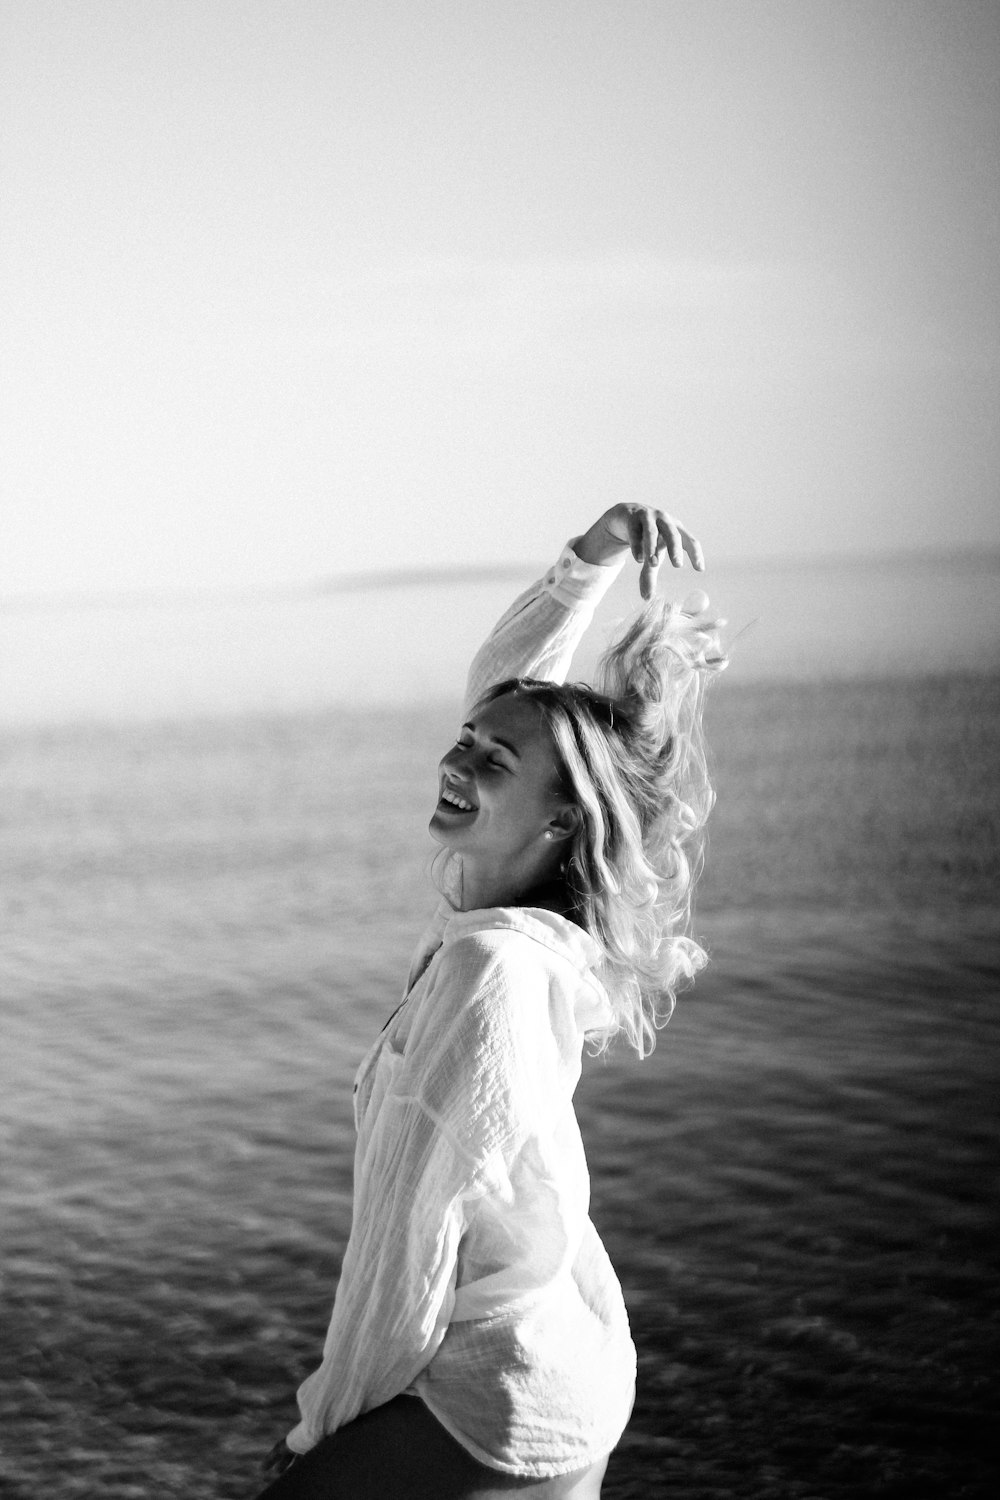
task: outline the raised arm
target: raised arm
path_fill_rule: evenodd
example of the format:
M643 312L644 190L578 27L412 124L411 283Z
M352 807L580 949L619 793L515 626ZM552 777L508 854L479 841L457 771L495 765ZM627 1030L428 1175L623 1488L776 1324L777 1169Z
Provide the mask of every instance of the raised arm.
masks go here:
M704 567L702 548L696 538L676 520L661 510L632 504L622 503L610 508L572 545L580 560L593 565L612 565L622 560L628 550L641 567L639 585L642 598L649 601L655 592L659 567L665 554L673 568L683 567L685 553L695 569L701 571Z
M515 601L499 621L471 663L465 700L467 710L472 707L492 685L509 677L533 677L553 681L565 680L574 652L592 618L595 606L614 580L630 553L641 566L640 592L646 600L655 592L658 569L664 557L676 568L683 566L685 554L697 571L704 567L700 544L681 524L660 509L621 503L604 512L583 535L568 544L553 567Z

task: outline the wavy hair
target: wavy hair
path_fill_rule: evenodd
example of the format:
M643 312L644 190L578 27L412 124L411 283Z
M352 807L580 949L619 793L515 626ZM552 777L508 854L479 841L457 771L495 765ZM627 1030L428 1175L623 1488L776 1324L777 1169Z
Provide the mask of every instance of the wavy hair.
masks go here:
M702 719L706 685L728 663L719 642L719 622L686 615L678 606L654 601L643 608L601 658L597 686L515 678L491 687L483 702L514 692L538 705L557 753L561 795L578 807L581 817L562 869L569 912L602 947L602 973L614 1008L614 1022L595 1039L600 1051L619 1033L643 1056L654 1048L657 1030L671 1017L677 991L707 963L707 953L691 935L694 888L704 860L704 829L715 798L708 771Z

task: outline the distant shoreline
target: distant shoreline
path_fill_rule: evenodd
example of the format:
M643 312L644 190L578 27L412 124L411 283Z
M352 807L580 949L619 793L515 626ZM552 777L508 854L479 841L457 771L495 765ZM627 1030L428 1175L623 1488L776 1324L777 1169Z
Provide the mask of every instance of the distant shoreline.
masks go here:
M185 605L197 608L234 604L300 601L344 594L512 581L525 586L544 572L545 563L523 561L497 564L466 564L389 569L330 575L302 583L232 587L137 589L58 594L36 593L0 597L0 615L81 612L104 609L139 610ZM1000 570L1000 547L966 547L943 551L928 548L871 554L844 552L820 554L720 558L708 571L708 575L737 571L748 574L799 571L822 572L845 568L873 573L887 567L922 569L963 566L977 572Z

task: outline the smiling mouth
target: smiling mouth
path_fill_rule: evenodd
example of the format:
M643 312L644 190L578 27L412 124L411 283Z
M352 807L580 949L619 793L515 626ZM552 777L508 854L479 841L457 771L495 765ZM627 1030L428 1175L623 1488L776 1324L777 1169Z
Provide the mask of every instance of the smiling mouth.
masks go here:
M476 811L475 806L448 787L441 794L439 806L443 805L452 811L460 813L468 813Z

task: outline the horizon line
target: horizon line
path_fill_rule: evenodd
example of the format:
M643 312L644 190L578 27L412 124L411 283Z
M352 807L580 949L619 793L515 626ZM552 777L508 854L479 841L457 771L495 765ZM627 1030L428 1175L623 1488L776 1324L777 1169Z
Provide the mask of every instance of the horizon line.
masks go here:
M525 586L547 569L536 562L517 562L415 566L327 575L300 583L121 589L116 590L0 595L0 614L78 612L104 608L135 610L182 604L205 607L223 604L301 601L348 593L377 592L416 587L441 587L520 580ZM751 556L724 555L714 564L714 569L859 567L869 569L888 562L928 566L964 560L981 565L987 563L1000 564L1000 543L991 545L970 544L945 550L930 547L889 549L875 553L852 552L760 554ZM686 562L684 572L694 572ZM704 571L710 576L713 566Z

